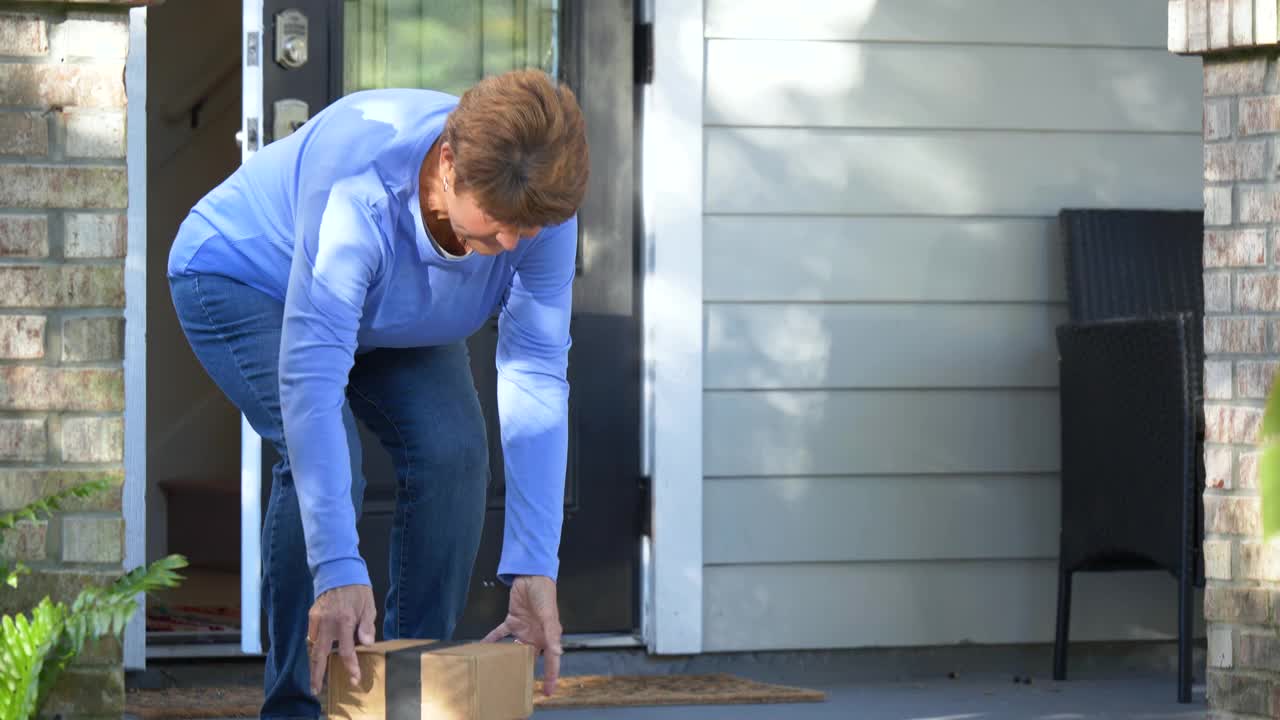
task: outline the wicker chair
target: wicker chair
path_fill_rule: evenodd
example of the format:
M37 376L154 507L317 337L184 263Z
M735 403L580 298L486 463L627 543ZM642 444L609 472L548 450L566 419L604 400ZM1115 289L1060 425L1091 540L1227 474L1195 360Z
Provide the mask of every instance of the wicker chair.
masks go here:
M1066 270L1070 321L1057 328L1061 398L1062 483L1059 587L1054 662L1054 679L1065 679L1073 572L1166 569L1178 579L1178 701L1190 702L1193 585L1203 586L1203 409L1202 405L1203 335L1202 219L1200 211L1064 210L1059 219L1066 249Z

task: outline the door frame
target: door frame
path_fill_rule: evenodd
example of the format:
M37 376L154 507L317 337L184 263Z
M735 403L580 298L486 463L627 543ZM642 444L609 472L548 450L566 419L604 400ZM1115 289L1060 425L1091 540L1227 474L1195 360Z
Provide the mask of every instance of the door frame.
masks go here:
M129 10L129 46L124 75L129 100L126 118L127 148L127 244L125 261L124 438L125 450L122 508L124 523L124 570L129 571L146 563L147 431L147 221L147 9L142 7ZM241 653L261 655L259 581L256 576L260 564L260 461L261 439L241 415ZM261 67L251 70L246 62L250 53L251 35L256 33L252 43L261 43L261 0L242 0L242 107L258 119L250 134L243 110L241 131L237 134L243 163L259 146L245 138L261 138ZM147 657L146 618L147 596L140 595L137 610L123 631L123 665L126 670L145 670Z
M256 655L263 653L261 619L261 597L262 439L251 426L246 416L240 415L241 502L240 523L241 653ZM262 84L263 24L263 0L242 0L242 93L241 130L237 137L240 146L242 165L262 146L264 116Z
M649 653L700 653L703 647L703 455L701 426L703 422L702 208L704 0L642 0L639 20L652 22L654 80L642 90L640 166L645 266L642 353L645 370L641 421L644 473L652 479L651 534L645 538L642 571L642 631ZM131 101L127 116L129 185L128 240L126 262L125 479L123 489L126 570L145 563L146 429L145 360L146 160L146 8L130 10L130 50L125 69ZM252 573L260 563L261 439L241 417L241 552L242 652L255 655L262 653L258 583ZM239 137L243 162L259 148L262 136L262 0L242 0L242 125ZM146 667L145 597L124 635L124 663L129 670Z
M704 0L652 0L653 82L645 88L642 114L641 181L648 269L644 283L643 342L650 411L642 421L650 438L649 473L652 479L651 535L649 539L645 642L653 654L697 654L703 647L703 129Z
M124 570L132 570L146 562L146 510L147 480L146 457L146 393L147 213L147 118L147 9L143 7L129 10L129 42L125 73L128 102L126 118L127 222L127 242L125 264L125 344L123 365L125 396L124 419L124 476L121 505L124 522ZM123 639L123 660L126 670L145 670L146 652L146 595L139 597L137 610L125 629Z

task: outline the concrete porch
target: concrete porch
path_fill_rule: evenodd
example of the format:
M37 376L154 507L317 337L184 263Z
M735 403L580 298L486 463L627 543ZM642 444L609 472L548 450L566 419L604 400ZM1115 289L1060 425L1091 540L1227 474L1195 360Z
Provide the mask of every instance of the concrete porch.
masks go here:
M1015 685L1008 679L959 681L935 680L913 683L853 683L814 686L829 692L826 704L616 709L590 711L568 710L537 712L534 717L544 720L580 720L587 717L609 720L671 720L675 718L702 720L756 719L786 717L801 720L832 720L836 718L866 720L994 720L1132 718L1158 720L1206 717L1203 693L1199 694L1192 705L1177 705L1165 678L1138 677L1116 680L1084 681L1062 685L1052 684Z
M889 650L749 653L726 655L711 654L682 658L651 658L638 651L577 651L566 655L565 674L732 673L761 681L804 686L827 692L825 703L784 705L648 707L599 710L539 710L534 716L546 720L603 720L768 718L890 720L975 720L1133 718L1156 720L1206 717L1206 702L1202 670L1196 672L1193 702L1184 706L1175 702L1175 655L1172 643L1074 644L1070 680L1061 684L1050 680L1051 648L1047 646L962 647ZM255 661L155 664L145 673L129 677L130 687L186 687L200 684L257 683L261 674ZM1204 668L1204 649L1197 646L1195 668ZM1030 683L1015 682L1015 678L1030 678Z

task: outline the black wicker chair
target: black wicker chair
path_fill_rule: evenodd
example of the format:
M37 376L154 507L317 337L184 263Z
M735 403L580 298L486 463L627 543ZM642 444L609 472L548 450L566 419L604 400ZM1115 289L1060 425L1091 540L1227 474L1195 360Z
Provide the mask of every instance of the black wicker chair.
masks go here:
M1064 210L1058 218L1066 249L1066 270L1070 321L1056 329L1060 362L1062 479L1059 589L1053 677L1065 679L1073 572L1166 569L1179 580L1178 619L1178 701L1191 701L1192 585L1203 586L1203 409L1202 404L1203 334L1202 217L1200 211Z

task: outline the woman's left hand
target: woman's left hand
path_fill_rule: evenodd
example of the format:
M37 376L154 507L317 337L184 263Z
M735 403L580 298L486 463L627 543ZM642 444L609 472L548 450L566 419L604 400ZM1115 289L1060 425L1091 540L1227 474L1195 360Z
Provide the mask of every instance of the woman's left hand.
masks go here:
M513 635L519 642L533 646L544 659L544 693L549 696L553 694L559 676L561 656L563 652L561 644L562 629L559 619L555 582L546 576L520 576L515 579L511 588L508 614L504 622L485 637L485 642L495 642Z

